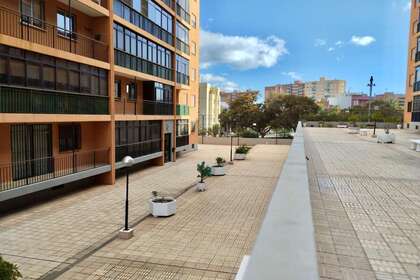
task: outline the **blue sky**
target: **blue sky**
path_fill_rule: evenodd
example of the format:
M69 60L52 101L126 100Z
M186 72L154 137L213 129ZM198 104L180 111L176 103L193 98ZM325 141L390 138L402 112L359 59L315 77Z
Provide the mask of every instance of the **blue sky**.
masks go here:
M201 0L201 26L202 30L201 59L201 78L228 90L239 89L257 89L263 92L264 86L291 82L296 78L301 78L306 81L318 80L320 76L348 80L347 89L353 92L367 92L366 86L371 75L375 76L376 84L375 93L380 93L386 90L404 93L405 89L409 20L409 0L357 0L347 1L325 0Z

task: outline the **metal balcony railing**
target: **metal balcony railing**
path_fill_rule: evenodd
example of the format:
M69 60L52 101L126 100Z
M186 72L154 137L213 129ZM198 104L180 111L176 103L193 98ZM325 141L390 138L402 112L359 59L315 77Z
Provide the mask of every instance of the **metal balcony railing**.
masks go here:
M96 150L85 152L77 152L60 155L54 157L50 157L7 163L0 163L0 192L9 190L32 184L41 182L92 169L103 166L108 165L109 149L104 149L102 150Z
M182 136L177 136L176 139L176 146L177 148L180 147L189 145L189 135L186 135Z
M190 46L188 44L177 38L176 39L176 48L184 53L188 55L190 55Z
M116 158L116 162L120 162L126 155L136 158L156 153L162 151L161 140L162 139L152 139L154 140L150 140L136 143L121 145L116 146L116 152L115 156Z
M84 35L68 30L63 29L36 18L21 14L18 12L0 5L0 34L2 34L17 38L56 49L95 59L101 60L106 62L108 59L108 45L100 41L95 40Z
M177 107L177 116L180 116L189 115L189 109L190 109L188 105L186 105L178 104Z
M183 19L188 23L190 23L190 19L191 17L189 13L189 12L186 11L182 6L177 3L176 6L176 11L177 15L181 17Z
M94 96L62 92L24 88L4 86L0 86L0 113L22 113L45 114L81 114L96 115L100 114L104 115L109 113L108 106L108 97L104 96Z
M138 12L126 4L119 0L114 0L114 10L115 14L126 20L149 33L171 45L173 45L173 35L169 32L160 26ZM171 27L172 29L172 24Z
M171 103L152 101L144 100L143 103L143 114L146 115L173 115L174 113L173 107L173 103Z
M176 74L177 79L177 83L187 85L191 84L190 83L189 76L180 72L177 71Z
M120 50L116 49L114 50L115 60L115 64L136 71L151 75L162 78L168 80L173 81L172 70L163 66L154 63L143 59Z

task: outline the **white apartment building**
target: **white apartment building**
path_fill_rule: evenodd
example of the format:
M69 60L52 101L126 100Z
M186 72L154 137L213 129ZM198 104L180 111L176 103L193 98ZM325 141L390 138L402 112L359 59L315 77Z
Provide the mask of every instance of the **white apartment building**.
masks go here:
M221 100L220 89L216 87L211 86L211 84L207 83L200 83L199 104L199 111L200 129L208 129L213 127L214 125L219 124L219 116L221 112Z

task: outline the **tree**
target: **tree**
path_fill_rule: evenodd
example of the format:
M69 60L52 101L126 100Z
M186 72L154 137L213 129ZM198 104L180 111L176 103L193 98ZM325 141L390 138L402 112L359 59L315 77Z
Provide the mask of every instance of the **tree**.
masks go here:
M213 137L217 137L219 135L220 131L220 125L218 124L213 125L210 129L209 127L209 135L210 133Z
M238 133L248 128L251 128L254 121L254 117L258 110L258 105L256 104L257 98L257 94L248 93L247 94L243 94L237 97L236 99L229 103L228 115L224 116L229 118L228 121L232 130Z
M22 277L21 273L18 271L18 267L17 266L2 259L1 255L0 258L0 279L15 280L16 280Z
M258 110L254 112L253 118L254 122L252 125L252 129L254 130L263 138L270 132L271 128L270 123L272 119L272 117L268 111L267 112L266 105L264 104L258 104L257 106Z
M309 116L317 113L319 109L318 105L311 99L307 97L299 96L288 95L286 96L277 96L273 98L266 104L268 113L272 117L271 126L274 128L279 129L283 128L288 129L295 129L299 121Z

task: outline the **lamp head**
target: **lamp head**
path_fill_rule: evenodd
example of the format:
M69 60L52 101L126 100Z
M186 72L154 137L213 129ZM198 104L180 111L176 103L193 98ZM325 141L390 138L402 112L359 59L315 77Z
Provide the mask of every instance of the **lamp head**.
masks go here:
M130 167L134 164L134 160L133 158L129 156L125 156L122 161L125 167Z

